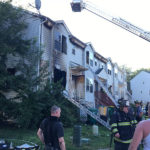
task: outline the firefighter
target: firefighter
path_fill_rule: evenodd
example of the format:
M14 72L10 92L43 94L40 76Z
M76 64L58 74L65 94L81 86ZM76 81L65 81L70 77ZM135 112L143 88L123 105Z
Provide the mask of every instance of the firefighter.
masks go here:
M112 133L114 137L114 150L128 150L129 145L133 136L137 121L134 119L134 117L131 113L130 114L128 109L129 107L129 102L128 100L120 99L118 100L119 108L114 113L111 118L110 122Z

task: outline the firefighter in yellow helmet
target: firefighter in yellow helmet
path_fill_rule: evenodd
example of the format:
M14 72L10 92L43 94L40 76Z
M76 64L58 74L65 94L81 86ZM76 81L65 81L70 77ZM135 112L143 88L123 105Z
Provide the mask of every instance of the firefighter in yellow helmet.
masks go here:
M111 118L110 123L112 132L114 136L114 150L128 150L129 145L131 142L134 132L137 121L133 118L135 117L130 113L129 112L129 102L128 100L120 99L118 101L119 107L114 113Z

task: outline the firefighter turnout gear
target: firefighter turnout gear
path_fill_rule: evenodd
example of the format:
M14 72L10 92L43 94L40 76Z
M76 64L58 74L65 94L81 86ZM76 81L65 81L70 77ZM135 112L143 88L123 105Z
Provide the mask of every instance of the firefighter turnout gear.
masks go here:
M131 142L133 136L137 121L134 119L133 115L129 113L125 113L125 112L119 109L117 110L116 110L112 116L112 117L110 121L111 129L114 136L115 150L128 150L128 147ZM119 134L119 137L117 137L114 135ZM125 104L124 107L126 107Z

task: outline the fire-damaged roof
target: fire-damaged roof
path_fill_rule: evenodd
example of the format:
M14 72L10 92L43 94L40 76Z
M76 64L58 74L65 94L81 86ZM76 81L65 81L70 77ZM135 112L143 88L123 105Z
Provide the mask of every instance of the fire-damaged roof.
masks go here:
M69 38L71 42L77 46L82 47L80 48L85 49L86 45L86 44L79 40L79 39L72 35L70 35Z
M96 52L95 51L94 55L96 58L105 63L107 63L108 60L104 57Z

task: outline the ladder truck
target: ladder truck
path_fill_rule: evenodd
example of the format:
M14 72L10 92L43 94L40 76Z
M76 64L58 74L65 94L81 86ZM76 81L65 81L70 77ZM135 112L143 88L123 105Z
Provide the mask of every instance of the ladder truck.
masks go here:
M73 0L71 4L72 10L72 11L76 12L80 12L84 9L88 10L90 12L106 20L122 28L146 40L149 42L150 42L150 32L148 32L138 27L123 19L119 17L115 17L108 14L104 12L95 6L91 4L91 3L87 1L85 2L82 0Z

